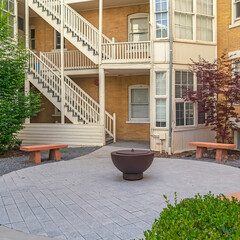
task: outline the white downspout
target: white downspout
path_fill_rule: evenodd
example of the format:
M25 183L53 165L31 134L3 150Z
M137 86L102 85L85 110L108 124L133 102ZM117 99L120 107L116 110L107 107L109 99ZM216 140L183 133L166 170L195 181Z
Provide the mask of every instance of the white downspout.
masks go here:
M173 44L172 27L172 0L169 0L169 39L170 45L169 58L169 124L168 149L168 154L171 155L172 151L171 152L172 144L172 78L173 60Z
M29 49L29 4L28 0L25 0L25 47L28 51ZM30 90L30 83L28 78L29 76L30 75L26 74L25 81L25 94L28 95ZM28 124L30 123L30 118L26 118L28 119L25 119L25 123Z

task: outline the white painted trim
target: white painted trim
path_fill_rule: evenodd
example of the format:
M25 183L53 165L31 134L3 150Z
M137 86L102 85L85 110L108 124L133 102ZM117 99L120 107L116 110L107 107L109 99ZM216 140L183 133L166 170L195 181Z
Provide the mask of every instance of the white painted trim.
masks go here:
M235 59L240 58L240 50L236 50L236 51L229 52L228 55L231 59Z
M146 85L140 84L138 85L132 85L128 87L128 107L129 113L128 120L129 118L128 122L143 122L147 123L146 122L150 123L150 89L149 85ZM148 118L131 118L131 90L134 89L148 89L148 105L149 107Z
M149 14L147 13L135 13L133 14L128 15L128 41L131 42L130 39L130 33L131 33L130 31L131 27L130 23L131 19L146 18L147 18L148 25L147 23L148 29L148 39L144 41L149 41L149 29L150 31L149 24Z
M234 28L240 26L240 17L238 18L236 18L236 5L235 0L231 0L231 25L229 25L230 30L232 28Z

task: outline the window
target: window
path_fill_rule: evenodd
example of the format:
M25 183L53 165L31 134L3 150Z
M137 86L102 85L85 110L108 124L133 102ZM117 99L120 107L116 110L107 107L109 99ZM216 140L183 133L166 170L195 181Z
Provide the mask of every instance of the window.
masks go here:
M129 89L129 120L132 121L149 121L149 87L147 86L138 85L134 86L131 86Z
M193 39L193 0L176 0L175 3L175 34L176 38L185 39Z
M235 71L240 74L240 62L239 62L235 64Z
M4 7L6 11L11 13L14 14L14 0L8 0L6 1L1 1L2 4L4 2L5 6L6 7Z
M176 126L182 126L186 125L186 126L190 125L194 125L194 103L188 102L179 102L181 103L176 103Z
M186 91L189 89L193 90L193 73L185 71L176 71L175 74L175 98L182 98L186 96Z
M240 0L234 0L235 2L234 3L235 15L235 19L240 19Z
M168 21L167 0L156 0L155 9L156 27L156 38L167 38L168 36Z
M61 49L61 34L57 31L55 29L55 49ZM64 39L64 49L65 47L65 37Z
M24 31L24 19L20 17L18 17L18 29L22 31Z
M156 127L166 127L166 72L156 72L156 111Z
M184 71L176 71L175 74L175 83L176 113L176 126L183 126L194 125L194 103L190 102L184 102L183 98L186 96L186 91L189 89L193 90L194 88L194 79L193 74L192 72Z
M34 50L35 50L35 28L31 28L30 31L30 48Z
M149 35L148 22L149 22L148 18L148 14L142 13L137 13L139 14L134 14L129 16L129 41L131 42L148 41L149 39Z
M175 37L181 39L196 40L212 42L213 40L213 22L214 18L213 9L213 0L195 0L197 1L189 0L175 0ZM196 29L196 35L195 33L192 29Z
M197 0L197 40L208 41L213 41L213 0Z

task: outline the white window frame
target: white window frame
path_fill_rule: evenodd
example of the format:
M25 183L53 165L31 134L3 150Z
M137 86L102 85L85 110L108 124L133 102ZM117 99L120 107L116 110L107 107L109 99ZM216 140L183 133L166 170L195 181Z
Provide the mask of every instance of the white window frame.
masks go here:
M36 31L35 26L30 26L30 35L29 33L30 37L29 35L29 41L30 41L29 45L32 51L36 51ZM31 35L31 30L35 30L35 38L32 38ZM34 40L35 44L35 48L33 50L32 47L32 40Z
M168 79L169 75L168 71L164 70L154 71L155 77L154 94L154 108L155 106L154 113L154 127L157 129L166 129L168 126ZM156 120L157 109L157 105L156 103L158 99L162 99L166 100L166 125L167 126L163 127L156 126L157 118ZM160 73L165 73L166 75L166 93L162 95L158 95L156 91L157 83L157 74Z
M167 0L167 11L157 11L156 8L156 0L154 2L154 21L155 25L154 32L155 39L168 39L169 37L169 13L168 11L169 7L169 3ZM155 16L160 13L167 13L167 37L163 38L164 37L158 38L157 35L157 17Z
M131 26L131 19L146 18L147 18L148 26L147 24L148 28L148 40L145 41L149 41L150 35L149 29L150 31L149 24L149 14L147 13L136 13L134 14L128 15L128 42L130 42Z
M240 26L240 17L236 18L236 0L232 0L232 11L231 16L232 14L231 26L230 24L229 28L232 28Z
M61 45L60 43L60 48L57 48L56 38L57 36L57 32L59 31L55 30L54 31L54 51L60 51L61 49ZM66 40L64 37L64 49L66 49Z
M180 71L181 72L189 72L189 70L185 69L175 69L174 72L174 85L173 90L174 104L173 108L174 112L174 121L176 130L187 129L195 128L197 127L201 127L205 125L203 124L198 124L198 104L197 102L193 103L194 110L193 108L194 114L193 125L186 125L185 110L185 104L184 105L184 125L177 126L176 123L176 103L183 103L187 103L191 101L184 101L184 99L180 98L176 98L175 95L175 80L176 82L175 75L176 77L176 72ZM197 79L195 73L193 76L193 90L196 91L197 89Z
M129 97L128 101L129 115L129 120L125 123L150 123L150 89L149 85L132 85L128 87L128 99ZM131 90L134 89L148 89L148 104L149 108L147 109L149 109L148 114L148 118L132 118L131 115Z
M193 0L193 12L184 12L182 13L192 14L193 29L192 31L193 35L193 39L186 39L178 38L176 37L175 20L175 12L181 13L181 11L175 10L175 1L177 0L174 0L173 7L174 5L173 24L173 32L174 38L176 41L183 42L190 42L190 43L194 42L211 45L215 45L216 43L217 30L216 29L216 11L217 7L216 5L216 1L213 0L213 17L212 15L213 33L212 31L213 40L211 41L197 40L197 15L204 16L203 14L198 14L197 11L197 1L195 0Z

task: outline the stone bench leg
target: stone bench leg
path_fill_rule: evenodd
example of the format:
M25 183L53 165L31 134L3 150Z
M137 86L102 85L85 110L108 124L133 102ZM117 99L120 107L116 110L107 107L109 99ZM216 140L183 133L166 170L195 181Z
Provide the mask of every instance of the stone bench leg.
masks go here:
M40 151L36 151L34 152L30 152L29 159L30 162L33 162L39 164L37 163L41 163L41 155Z
M227 150L223 149L216 149L216 161L220 161L219 162L223 161L227 161L228 159L228 154Z
M49 156L49 160L57 160L57 161L61 160L60 149L52 149L51 151L50 149Z
M205 147L197 147L196 154L196 158L198 159L203 158L203 154L207 152L207 148Z

